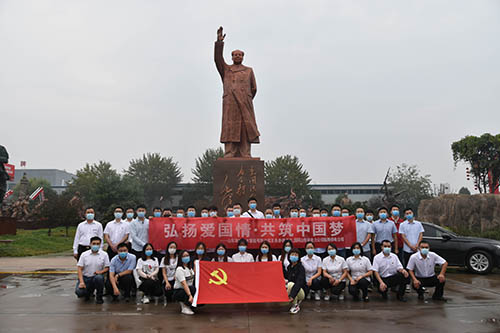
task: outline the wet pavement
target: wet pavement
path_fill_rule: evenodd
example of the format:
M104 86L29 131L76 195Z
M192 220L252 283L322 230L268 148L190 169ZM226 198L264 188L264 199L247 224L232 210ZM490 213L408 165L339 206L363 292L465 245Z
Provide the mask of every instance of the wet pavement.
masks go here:
M77 299L74 293L76 278L75 274L61 275L16 275L0 274L0 332L14 332L35 331L39 332L96 331L136 331L159 332L176 330L212 332L231 331L259 332L266 331L279 332L283 331L318 332L328 331L357 332L446 332L500 332L500 271L486 276L471 275L462 270L455 270L447 275L448 279L444 295L449 299L447 303L417 300L416 294L411 292L407 303L399 303L392 294L389 301L384 301L375 293L370 293L370 303L354 302L346 295L345 301L305 301L299 314L290 316L287 305L276 304L224 305L207 305L197 309L194 316L181 315L178 304L170 303L164 307L162 300L158 304L112 303L107 298L102 305Z

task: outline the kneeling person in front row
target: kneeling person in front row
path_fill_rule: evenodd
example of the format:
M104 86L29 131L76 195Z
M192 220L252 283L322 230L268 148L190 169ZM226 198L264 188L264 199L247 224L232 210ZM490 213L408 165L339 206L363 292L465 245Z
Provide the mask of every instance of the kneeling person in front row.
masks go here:
M177 267L175 273L175 278L173 294L173 298L180 303L181 309L181 313L189 315L193 315L194 313L190 307L193 301L194 293L195 295L196 290L194 286L194 279L195 275L192 266L192 262L188 251L183 250L179 252L179 258L177 262Z
M384 299L387 299L387 294L388 288L398 286L397 299L403 302L406 302L406 298L404 297L406 286L409 282L409 274L403 267L397 255L391 252L391 242L385 239L382 243L382 252L378 254L374 257L372 269L379 284L379 291Z
M446 280L445 275L448 264L445 259L433 252L430 252L430 245L425 241L421 241L419 245L419 251L411 256L408 263L407 268L413 282L413 288L417 291L419 299L424 300L424 291L423 287L436 287L432 298L434 300L445 300L443 297L445 281ZM435 266L440 264L441 268L439 275L436 278L435 271Z
M132 288L135 283L133 275L133 271L136 266L136 256L128 252L128 247L126 243L123 242L117 245L118 254L112 258L110 265L110 272L108 281L106 283L106 288L108 292L112 292L113 301L117 301L120 294L120 289L123 293L123 297L127 303L129 301Z
M291 249L288 255L289 261L290 263L287 268L285 273L286 281L286 285L287 291L289 298L289 302L291 302L292 306L289 310L291 314L297 314L300 310L300 304L305 297L306 283L306 275L305 270L300 260L300 253L298 249Z
M96 304L103 304L104 274L108 272L110 263L109 261L108 254L100 249L102 241L100 237L95 236L90 239L90 245L91 249L82 253L77 263L78 271L78 283L77 281L75 292L78 298L85 297L85 300L89 300L91 295L93 295L95 289L96 291Z

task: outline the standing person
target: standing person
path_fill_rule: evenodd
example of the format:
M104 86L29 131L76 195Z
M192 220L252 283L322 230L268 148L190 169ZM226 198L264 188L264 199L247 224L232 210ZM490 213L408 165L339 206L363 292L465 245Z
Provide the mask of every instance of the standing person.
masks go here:
M266 219L271 219L275 218L273 216L273 211L270 207L265 209L264 215Z
M372 224L375 235L375 249L376 253L380 253L382 248L382 241L389 240L393 246L396 256L398 253L398 246L397 229L393 221L388 220L387 208L381 207L378 211L379 219Z
M291 218L295 218L299 217L299 212L298 207L291 207L289 213L289 217Z
M216 250L216 257L212 259L212 261L223 262L233 262L233 260L232 258L228 256L227 251L225 244L221 243L217 245Z
M340 217L341 215L342 207L340 205L334 204L331 208L331 216L336 217Z
M404 260L403 264L407 264L409 261L411 255L419 251L419 245L422 240L424 232L424 228L420 222L415 220L413 212L411 208L406 208L404 212L406 220L400 225L399 232L403 240L404 244L403 248L404 254Z
M175 271L178 263L177 250L177 246L176 242L172 241L167 245L165 256L161 259L160 266L162 273L164 285L165 292L164 293L167 301L172 301L172 296L175 277Z
M172 209L170 208L164 208L162 212L162 217L172 217Z
M373 210L369 209L365 211L365 217L366 221L370 222L368 223L373 223L374 219L374 214Z
M233 207L227 207L226 212L226 216L229 217L234 217L234 214Z
M115 219L107 223L104 229L104 238L107 244L108 244L107 251L110 261L118 252L117 244L124 243L128 240L129 234L129 224L122 221L123 211L123 207L117 206L114 211L114 215Z
M319 301L321 298L321 285L320 281L322 272L321 264L322 266L322 261L320 257L314 254L315 247L314 243L309 241L305 245L305 249L306 255L301 258L301 262L304 267L306 276L306 289L308 299L312 298L312 294L316 295L315 296L315 300Z
M300 253L298 249L290 249L289 254L290 264L286 270L285 276L286 282L287 292L289 297L289 301L292 305L289 311L292 314L297 314L300 310L300 304L305 297L305 293L307 288L306 283L306 275L305 270L300 260Z
M315 254L316 254L321 258L323 259L324 258L327 256L326 252L326 248L317 247L316 249L315 247ZM321 212L319 207L313 207L312 210L312 217L321 217Z
M209 209L209 216L212 217L218 217L218 210L216 206L211 206Z
M321 287L326 290L324 298L325 302L330 300L330 294L332 294L340 300L344 300L344 290L346 286L345 280L348 274L348 268L345 259L337 255L337 248L335 244L331 243L327 247L327 252L328 256L323 259L322 264L322 269L323 277L321 280Z
M320 214L320 208L318 207L313 207L312 210L312 217L318 217L322 216Z
M371 223L367 222L364 218L365 216L364 209L360 207L356 209L356 224L357 242L361 243L363 252L370 260L371 258L370 252L371 248L371 240L374 233L373 227Z
M323 217L328 217L328 210L325 208L321 208L320 212L320 216Z
M282 262L284 269L284 271L286 271L290 263L289 260L289 254L293 247L293 244L291 240L288 239L283 242L282 251L279 257L278 256L278 260Z
M343 217L345 217L350 216L350 212L349 209L345 208L342 208L341 215Z
M130 207L127 207L125 213L125 219L124 221L128 228L130 234L130 225L133 220L134 220L135 214L134 208ZM129 252L131 252L132 241L129 233L129 236L126 242Z
M417 291L419 300L424 300L424 291L423 287L436 287L432 298L434 300L447 301L443 296L445 282L446 280L445 275L448 264L444 259L435 253L430 251L430 247L429 243L425 241L420 241L419 252L412 255L409 260L407 267L412 281L413 288ZM439 275L436 278L435 271L435 266L440 264L441 268Z
M400 216L400 207L396 204L395 204L391 206L391 208L389 220L393 221L396 227L397 231L398 231L396 235L397 243L393 245L397 245L397 252L395 249L395 252L402 263L404 263L404 252L403 248L404 246L404 242L402 236L399 232L400 227L401 225L404 221Z
M194 280L195 276L194 273L191 259L188 251L182 250L178 252L179 254L177 267L175 273L175 281L174 285L173 298L180 303L181 313L188 315L193 315L194 313L191 308L191 305L193 301L193 297L196 291L194 284Z
M123 296L126 302L129 302L132 288L134 283L133 271L136 266L136 258L133 254L129 253L126 243L123 242L117 245L118 255L112 258L110 265L110 269L109 278L106 282L106 288L112 295L113 301L117 301L121 290L123 291Z
M137 258L142 257L142 251L144 246L148 241L149 221L146 217L146 207L143 205L139 205L136 211L137 217L130 225L129 235L132 240L132 246L131 251Z
M241 212L242 212L242 208L241 204L237 202L233 206L233 217L237 218L242 217Z
M348 209L347 211L347 215L342 214L343 211L345 211L340 205L336 204L333 204L331 210L331 215L334 217L341 217L348 216ZM339 256L346 258L347 254L347 252L346 248L338 248L337 251Z
M159 207L154 207L153 210L153 216L151 217L158 218L162 216L162 209Z
M107 253L101 250L102 242L98 236L93 236L90 240L90 249L82 253L78 260L77 266L78 270L78 281L76 285L75 292L78 298L84 297L87 302L96 290L96 304L103 304L104 276L108 272L110 263Z
M352 256L347 259L346 261L349 271L348 278L350 282L348 289L349 293L353 296L354 301L359 301L359 292L362 291L362 298L364 302L369 302L368 293L368 288L370 285L372 273L372 267L370 261L367 257L363 255L362 246L358 241L351 246Z
M179 207L176 210L176 217L179 218L183 218L185 217L185 213L183 208Z
M256 261L258 262L277 261L279 261L278 260L274 254L272 254L271 250L271 246L269 242L268 241L264 241L260 244L259 248L260 252L256 257Z
M272 207L273 213L273 218L282 218L281 213L281 205L278 203L274 203Z
M238 241L238 252L234 254L233 254L232 258L234 262L254 262L254 258L251 253L247 253L247 249L248 243L246 239L243 238Z
M209 212L208 208L204 207L201 209L200 216L200 217L207 218L205 217L209 217Z
M159 269L159 265L157 257L153 257L154 249L153 245L150 243L146 243L143 248L142 252L142 256L137 262L136 270L139 276L141 283L138 289L143 292L142 303L147 304L150 302L150 298L155 297L161 296L162 292L161 283L158 278Z
M305 208L300 208L299 211L299 217L303 218L307 217L307 212Z
M403 267L398 257L393 253L391 253L391 242L385 239L382 243L382 252L375 256L373 262L372 269L379 284L379 291L384 299L387 299L388 288L398 286L397 299L402 302L406 302L407 301L404 295L406 290L406 286L409 282L409 274Z
M249 209L241 216L244 217L249 217L259 219L264 219L265 217L263 213L261 211L257 210L257 202L256 198L252 197L248 199L248 205Z
M196 208L192 205L187 208L187 214L186 212L187 217L192 218L196 217Z
M85 216L86 220L78 224L75 235L73 245L73 256L78 261L82 253L90 249L90 243L92 237L99 237L102 241L103 237L103 230L102 225L99 221L94 220L95 214L93 207L88 207L85 211Z

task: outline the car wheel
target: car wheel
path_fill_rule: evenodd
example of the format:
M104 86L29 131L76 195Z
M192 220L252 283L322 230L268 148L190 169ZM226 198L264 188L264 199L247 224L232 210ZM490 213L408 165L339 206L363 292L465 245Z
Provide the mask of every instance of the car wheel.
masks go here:
M487 274L491 271L493 267L493 263L492 258L490 254L484 251L475 250L468 255L466 263L468 269L472 272L478 274Z

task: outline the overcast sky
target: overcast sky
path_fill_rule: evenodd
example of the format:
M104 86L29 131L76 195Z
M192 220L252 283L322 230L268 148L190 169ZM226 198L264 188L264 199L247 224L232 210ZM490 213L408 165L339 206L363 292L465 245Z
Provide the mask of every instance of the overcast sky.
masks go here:
M119 171L127 168L129 161L147 152L157 152L174 158L181 165L185 181L190 181L195 159L207 148L219 146L222 105L222 84L213 61L213 49L217 28L223 24L226 33L225 58L230 63L230 50L238 48L246 51L244 63L254 69L258 90L254 103L262 144L253 146L253 155L269 160L284 154L297 154L315 183L381 183L388 168L403 163L415 164L436 183L449 182L455 190L464 185L473 188L465 179L464 165L454 169L450 145L467 134L500 133L500 1L400 1L289 1L162 1L0 0L0 144L7 146L13 164L26 160L28 168L56 168L74 172L88 162L109 161Z

